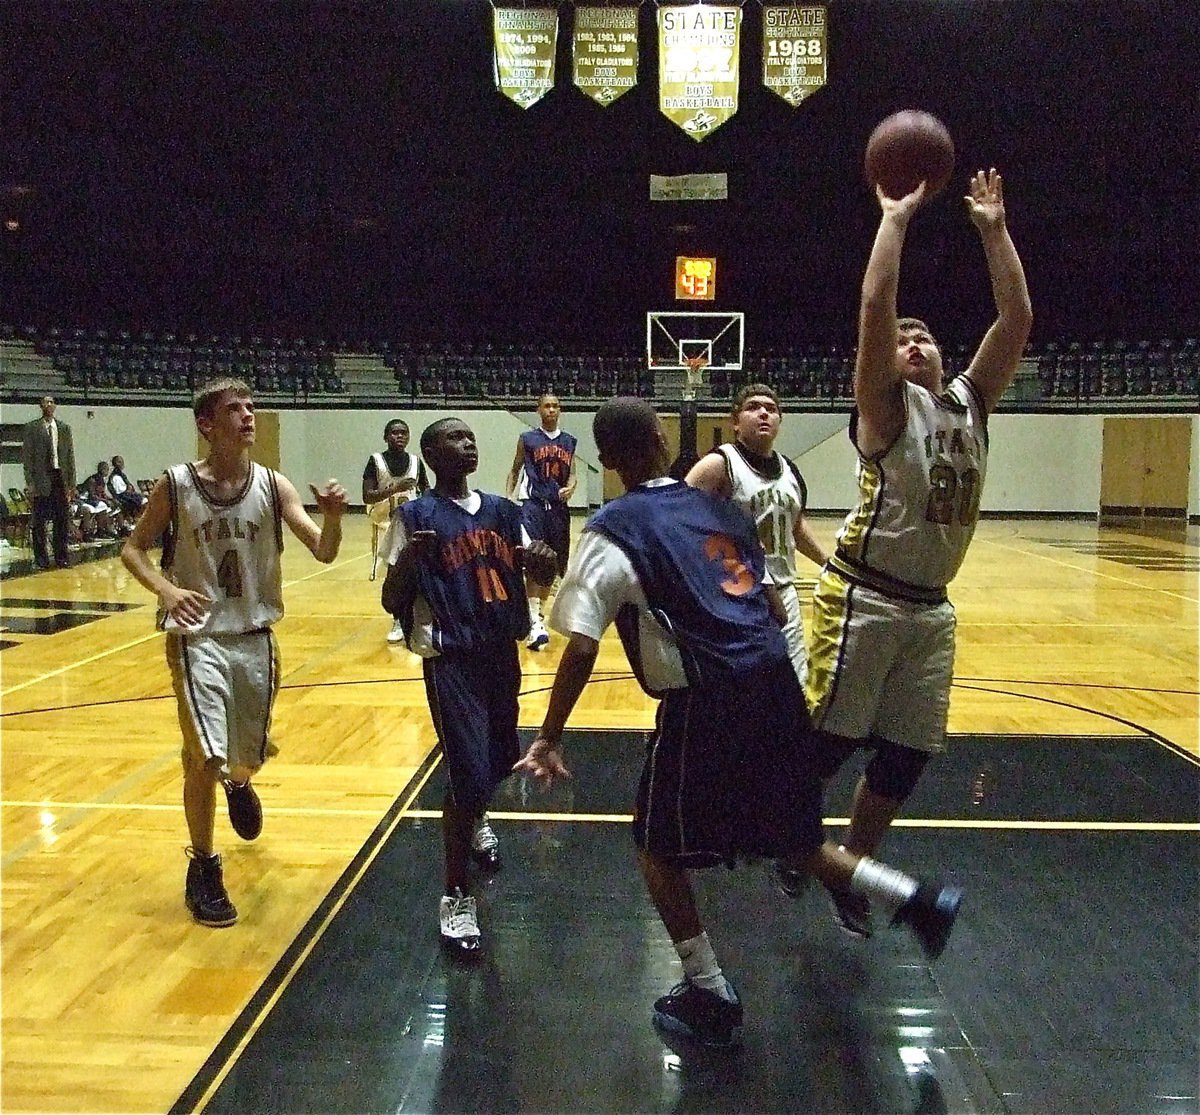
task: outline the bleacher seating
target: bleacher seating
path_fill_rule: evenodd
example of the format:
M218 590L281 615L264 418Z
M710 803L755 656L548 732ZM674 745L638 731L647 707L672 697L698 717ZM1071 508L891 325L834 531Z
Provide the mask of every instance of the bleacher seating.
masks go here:
M185 397L213 376L232 375L245 379L259 395L276 404L351 405L357 398L385 396L419 404L452 401L483 405L526 403L547 389L569 399L592 403L621 393L654 397L654 379L641 352L608 345L556 344L544 339L529 341L332 341L274 336L209 334L3 325L0 342L28 347L61 378L63 400L150 398L159 402ZM1020 386L1008 403L1049 408L1125 405L1195 406L1200 396L1200 344L1195 337L1178 339L1054 340L1028 353ZM848 410L853 398L854 350L839 344L802 344L768 344L745 353L742 369L710 371L703 403L719 408L748 382L770 382L790 404ZM947 344L943 356L948 377L965 371L974 350L969 345ZM355 368L374 381L342 381L336 359L349 376Z

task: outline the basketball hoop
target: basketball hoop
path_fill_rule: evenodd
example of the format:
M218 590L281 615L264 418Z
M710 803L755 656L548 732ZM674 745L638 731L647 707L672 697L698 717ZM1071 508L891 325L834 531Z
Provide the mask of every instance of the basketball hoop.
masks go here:
M686 373L682 391L682 400L691 402L695 400L698 388L701 384L703 370L708 363L707 357L702 355L685 358Z

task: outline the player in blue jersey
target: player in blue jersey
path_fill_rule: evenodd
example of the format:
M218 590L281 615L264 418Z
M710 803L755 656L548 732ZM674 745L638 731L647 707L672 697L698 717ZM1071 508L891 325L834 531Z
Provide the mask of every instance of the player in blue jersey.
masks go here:
M654 1020L662 1028L712 1046L730 1046L739 1039L743 1006L721 971L695 904L687 869L786 853L823 881L870 895L912 928L931 957L943 949L962 897L956 889L918 881L872 860L848 854L822 838L820 778L816 777L803 695L780 625L781 610L766 581L765 556L753 523L738 506L666 477L670 454L654 409L641 399L617 398L600 407L593 429L601 462L618 473L627 491L590 519L558 591L550 626L569 637L555 679L544 724L517 768L548 784L568 774L561 745L565 724L592 672L602 634L614 621L640 684L661 701L637 796L633 831L648 892L681 958L685 980L655 1003Z
M383 608L401 619L409 649L422 656L427 697L437 738L443 749L448 779L442 815L446 887L438 909L441 941L454 954L468 958L480 954L481 943L475 899L467 893L469 861L473 858L488 870L499 866L497 843L486 816L486 807L497 785L508 775L519 754L517 723L521 671L515 642L529 633L529 613L523 578L526 571L546 581L553 576L554 554L543 542L530 542L522 526L520 508L508 499L468 489L467 478L479 464L474 432L458 418L446 418L433 423L421 434L420 449L436 480L432 489L417 499L400 505L394 513L387 548L389 569L382 591Z
M545 541L557 555L555 573L561 577L565 571L570 551L570 520L569 501L577 484L575 455L577 439L559 427L561 405L557 395L547 392L538 399L540 426L520 434L508 481L513 498L521 502L524 524L531 538ZM526 582L531 624L527 645L531 650L540 650L550 642L541 613L553 579L553 574L545 584L530 576Z

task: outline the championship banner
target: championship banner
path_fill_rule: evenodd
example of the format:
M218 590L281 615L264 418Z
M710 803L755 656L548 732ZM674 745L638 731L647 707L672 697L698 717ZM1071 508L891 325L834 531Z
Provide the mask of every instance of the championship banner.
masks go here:
M497 8L493 8L494 46L494 74L497 87L501 93L523 108L529 108L554 87L558 15L556 9Z
M695 139L701 141L732 117L737 110L741 10L738 6L697 4L689 7L659 7L658 12L660 90L660 111Z
M823 6L769 6L763 8L763 51L764 85L795 107L827 83L827 9Z
M636 85L638 60L638 9L634 7L578 7L575 12L573 35L573 78L575 86L604 107Z

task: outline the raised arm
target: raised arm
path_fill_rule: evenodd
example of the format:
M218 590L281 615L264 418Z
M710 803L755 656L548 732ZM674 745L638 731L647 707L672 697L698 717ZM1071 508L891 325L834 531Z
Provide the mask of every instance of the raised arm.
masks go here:
M1001 176L993 167L989 172L977 171L971 180L965 200L970 218L981 236L998 316L989 328L968 370L971 380L983 398L988 412L993 410L1014 378L1032 326L1032 308L1023 267L1007 228Z
M868 455L892 444L902 428L905 416L901 375L896 366L897 328L897 297L901 257L908 224L925 197L925 184L921 183L915 191L898 200L889 198L878 186L876 191L882 214L862 283L857 356L854 380L855 399L859 415L859 447Z
M322 517L322 523L319 527L306 511L296 488L285 476L275 473L280 496L282 517L294 534L310 551L319 563L328 564L336 558L342 537L342 519L347 503L345 489L335 480L330 480L320 488L309 485Z

